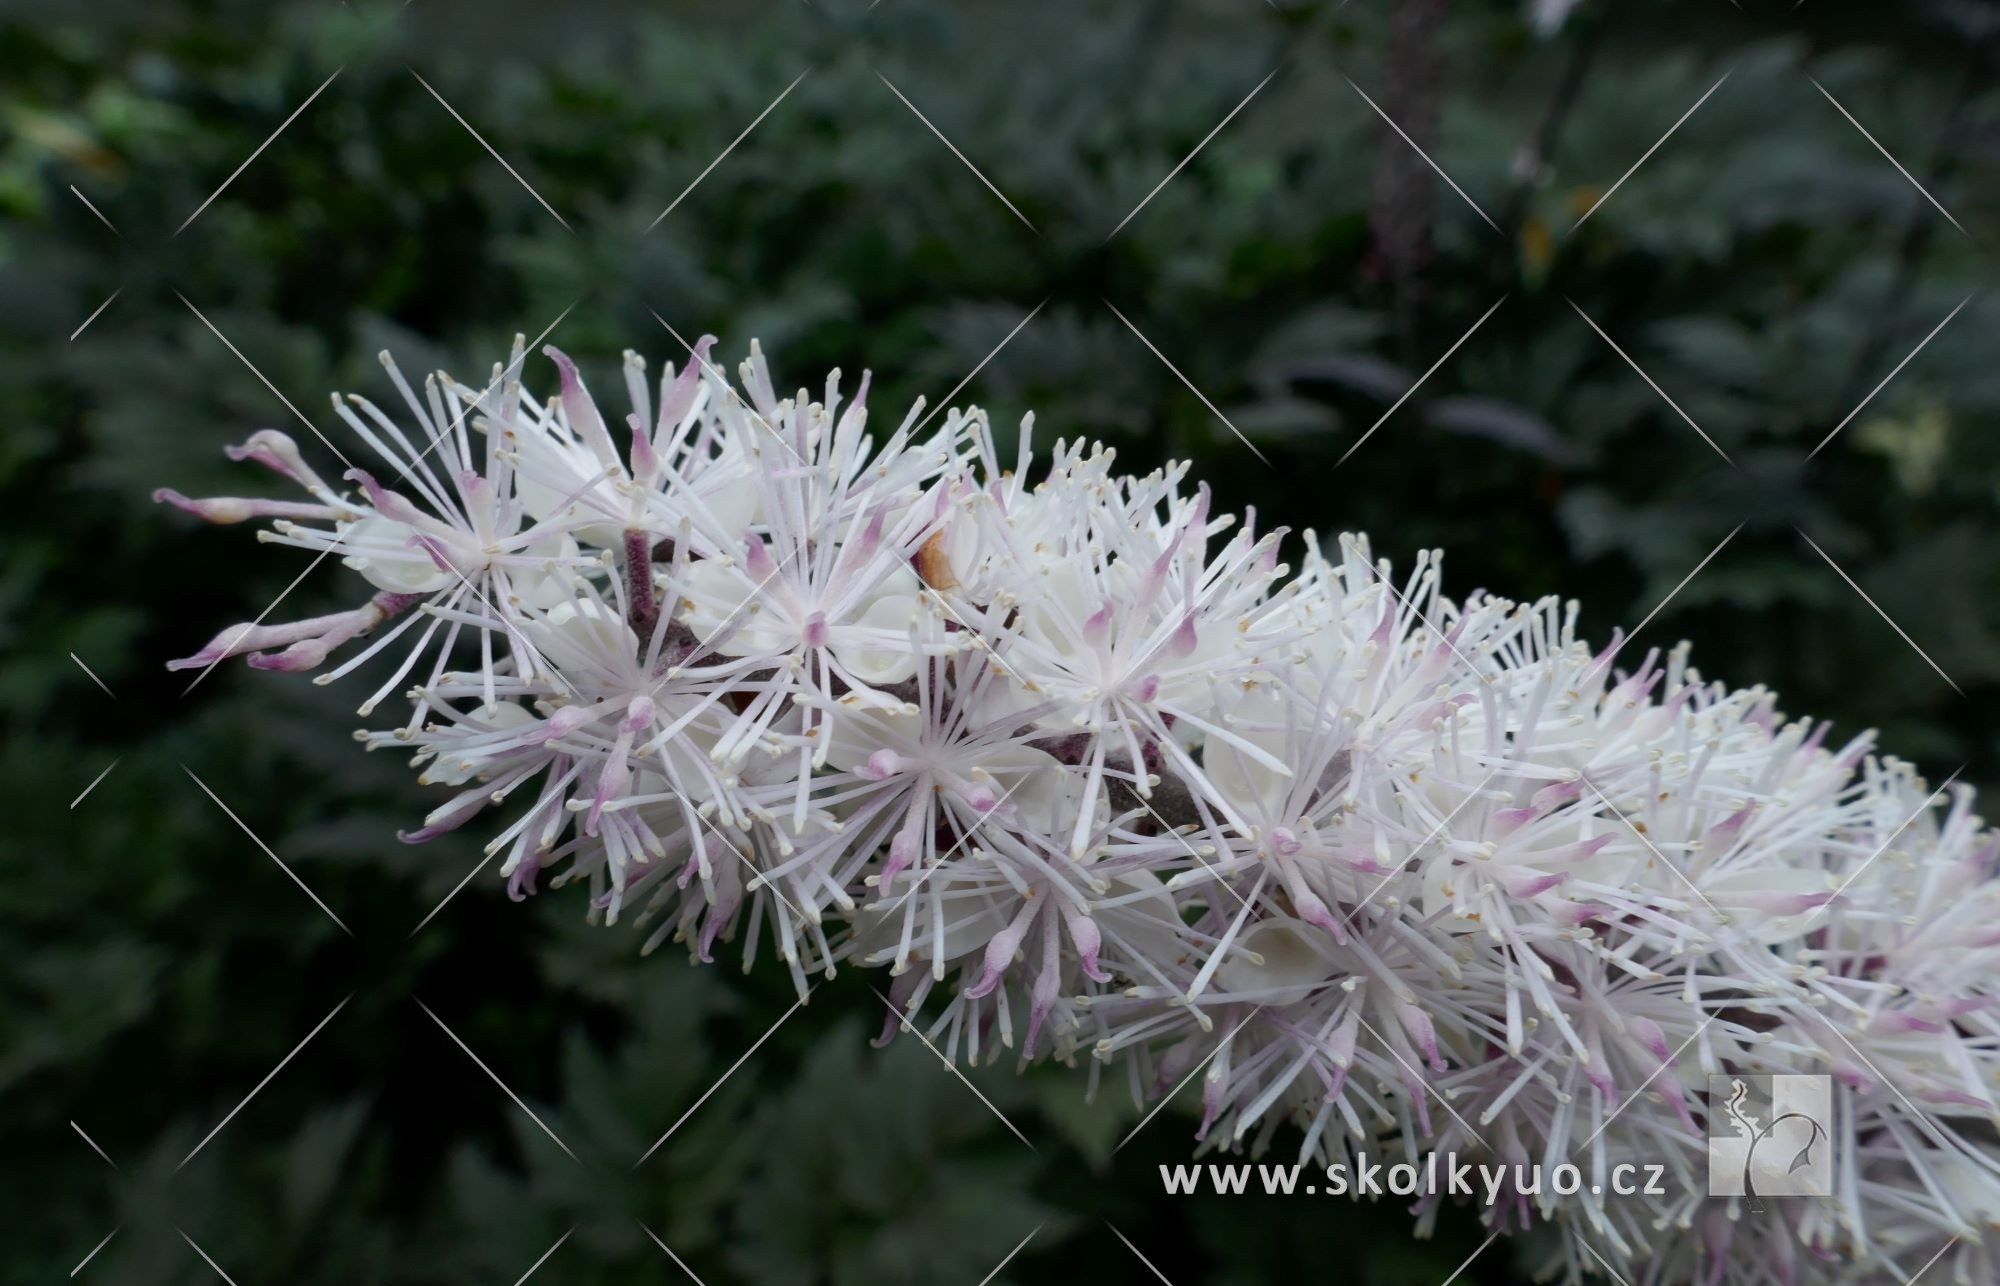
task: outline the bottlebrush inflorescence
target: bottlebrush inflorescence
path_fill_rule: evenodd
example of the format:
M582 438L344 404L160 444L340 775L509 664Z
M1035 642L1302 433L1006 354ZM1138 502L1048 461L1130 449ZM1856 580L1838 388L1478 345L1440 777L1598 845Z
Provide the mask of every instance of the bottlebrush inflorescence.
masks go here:
M263 429L229 454L283 473L308 500L158 497L214 522L272 519L259 539L337 555L375 591L355 609L293 624L233 626L176 668L226 659L337 680L380 654L391 671L360 712L399 692L413 708L400 726L356 734L370 749L403 750L442 799L407 842L481 822L512 896L582 879L602 920L631 916L707 961L721 941L782 959L801 995L842 962L887 967L892 1003L951 1058L1058 1059L1151 1101L1199 1075L1202 1147L1258 1152L1280 1139L1314 1163L1443 1151L1521 1167L1574 1162L1592 1182L1576 1195L1511 1190L1482 1216L1498 1232L1554 1223L1546 1269L1571 1281L1612 1269L1628 1283L1882 1281L1993 1282L2000 1262L2000 1018L2000 842L1971 811L1971 791L1932 790L1909 765L1777 713L1771 693L1703 681L1681 647L1630 656L1577 639L1574 604L1443 597L1434 555L1398 579L1356 536L1282 563L1280 533L1217 512L1179 463L1140 478L1115 472L1108 448L1061 440L1036 478L1028 419L1006 461L982 412L913 409L886 438L867 431L866 389L779 398L755 344L735 386L709 363L707 340L653 388L635 354L623 363L632 413L609 425L570 360L552 348L558 396L542 403L524 391L521 343L481 390L436 375L416 391L384 356L407 422L355 396L333 405L380 463L330 485L285 434ZM1748 1203L1704 1196L1706 1076L1775 1071L1834 1078L1835 1195ZM1664 1165L1669 1197L1590 1192L1619 1164Z

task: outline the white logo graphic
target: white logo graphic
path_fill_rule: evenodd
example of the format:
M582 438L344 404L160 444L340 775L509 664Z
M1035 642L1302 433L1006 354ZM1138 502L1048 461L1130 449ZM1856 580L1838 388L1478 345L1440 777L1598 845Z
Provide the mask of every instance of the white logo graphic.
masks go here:
M1721 1075L1708 1078L1708 1190L1711 1195L1761 1197L1831 1195L1833 1185L1832 1098L1830 1078L1822 1075Z

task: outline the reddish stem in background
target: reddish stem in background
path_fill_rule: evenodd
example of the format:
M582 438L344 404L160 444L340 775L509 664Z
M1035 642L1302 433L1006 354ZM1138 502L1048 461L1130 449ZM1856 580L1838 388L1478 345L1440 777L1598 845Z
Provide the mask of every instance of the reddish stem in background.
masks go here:
M659 607L653 582L651 538L645 531L628 530L623 537L623 558L627 597L628 621L640 639L642 648L652 636L659 618Z

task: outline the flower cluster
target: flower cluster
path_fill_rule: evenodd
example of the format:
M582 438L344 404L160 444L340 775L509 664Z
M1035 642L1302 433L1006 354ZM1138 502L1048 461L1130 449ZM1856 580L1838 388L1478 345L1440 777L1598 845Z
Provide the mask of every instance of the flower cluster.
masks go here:
M384 359L408 420L351 397L335 408L382 464L329 484L284 434L262 430L233 451L298 483L307 501L158 496L213 522L271 519L259 538L338 557L375 591L355 609L293 624L233 626L178 666L248 663L338 679L377 657L389 673L360 711L402 691L412 713L363 744L406 754L441 797L409 843L481 821L512 896L580 879L604 922L630 915L707 961L722 941L777 955L802 995L842 963L887 966L892 1007L954 1059L1057 1059L1153 1101L1199 1076L1201 1147L1257 1153L1283 1134L1315 1163L1440 1151L1602 1177L1620 1164L1665 1166L1669 1198L1514 1190L1483 1215L1497 1232L1553 1224L1547 1270L1572 1282L1611 1269L1626 1283L1900 1281L1992 1282L2000 1271L2000 1015L2000 842L1971 812L1970 791L1933 790L1906 764L1778 713L1771 693L1704 681L1681 648L1629 657L1578 640L1575 604L1444 597L1433 555L1399 578L1355 536L1281 562L1282 535L1218 512L1181 465L1131 477L1102 445L1057 441L1038 475L1029 418L1008 461L982 412L915 408L886 436L869 430L866 387L779 398L755 344L735 384L708 362L709 340L652 386L635 354L623 363L631 411L614 427L560 351L551 401L524 391L522 344L479 390L436 375L418 392ZM1758 1203L1703 1195L1708 1075L1821 1072L1833 1079L1834 1196Z

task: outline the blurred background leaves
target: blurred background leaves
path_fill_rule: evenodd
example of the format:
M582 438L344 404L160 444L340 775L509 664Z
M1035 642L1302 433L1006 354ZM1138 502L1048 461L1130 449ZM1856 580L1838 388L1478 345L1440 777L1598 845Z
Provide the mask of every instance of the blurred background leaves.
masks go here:
M1691 639L1703 670L1860 730L1934 773L1999 782L2000 381L1992 284L2000 125L1989 6L1587 1L1541 36L1514 3L768 4L96 3L77 8L0 4L0 479L10 515L0 576L1 773L15 826L0 878L7 1006L0 1013L8 1283L65 1274L114 1227L88 1278L164 1284L212 1279L190 1240L239 1281L511 1282L568 1234L538 1273L553 1281L674 1280L655 1233L709 1283L976 1283L1037 1228L998 1280L1144 1273L1108 1222L1178 1282L1266 1283L1335 1264L1360 1283L1441 1281L1482 1239L1462 1211L1414 1243L1403 1210L1158 1194L1156 1164L1186 1159L1193 1121L1178 1104L1113 1153L1141 1114L1114 1083L1087 1104L1080 1071L981 1069L971 1080L1034 1144L1032 1151L915 1041L868 1049L884 1013L867 977L838 977L692 1109L794 1000L783 978L637 956L635 933L585 926L579 894L512 905L482 876L413 934L483 856L470 835L411 850L390 837L426 806L404 769L345 740L367 673L328 689L226 666L193 687L160 667L286 592L302 561L146 503L155 485L208 495L264 485L218 451L265 424L348 448L323 400L335 388L386 396L375 351L477 377L517 332L549 334L609 386L622 347L671 361L705 331L733 358L758 336L791 381L872 368L878 417L963 386L1007 432L1032 408L1042 436L1103 436L1135 470L1190 457L1226 506L1293 529L1364 530L1398 563L1440 545L1454 589L1576 596L1591 637L1634 626L1731 537L1645 629L1645 646ZM344 935L189 778L196 773L355 930ZM324 568L290 590L276 617L334 609L352 595ZM345 1007L183 1167L182 1160L345 997ZM567 1156L452 1041L457 1035L576 1153ZM1527 1252L1497 1247L1459 1280L1505 1281ZM1957 692L1803 538L1809 535L1958 686ZM1954 226L1841 114L1844 107L1958 219ZM1380 104L1463 190L1444 185L1361 96ZM296 110L298 116L191 222L188 217ZM1018 209L1018 217L925 126L928 120ZM1619 178L1710 90L1714 93L1625 182Z

